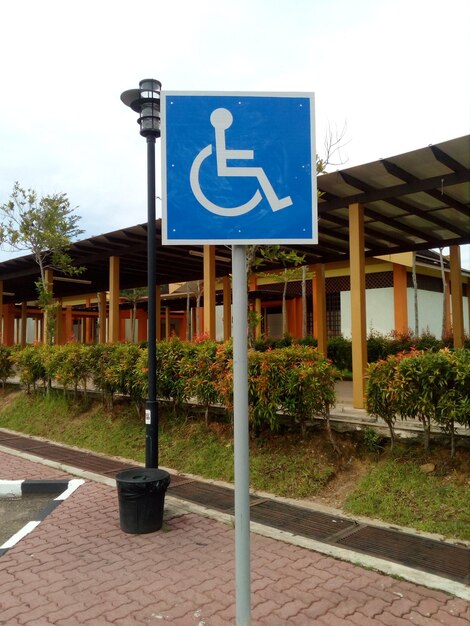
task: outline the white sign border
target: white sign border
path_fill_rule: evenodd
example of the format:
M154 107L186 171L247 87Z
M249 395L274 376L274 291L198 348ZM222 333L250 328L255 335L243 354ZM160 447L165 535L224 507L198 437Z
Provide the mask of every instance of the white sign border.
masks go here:
M162 245L216 245L220 244L231 245L267 245L286 244L313 245L318 244L318 207L316 161L315 124L315 92L260 92L216 91L183 91L163 90L160 95L161 137L161 171L162 193L162 229L161 233ZM307 98L310 102L310 138L312 169L311 185L312 199L312 236L308 238L284 238L278 237L267 239L252 238L234 239L230 237L226 238L206 239L201 238L169 239L167 235L168 224L167 215L167 179L166 175L167 169L166 136L166 99L174 96L186 96L209 97L216 96L249 97L284 98Z

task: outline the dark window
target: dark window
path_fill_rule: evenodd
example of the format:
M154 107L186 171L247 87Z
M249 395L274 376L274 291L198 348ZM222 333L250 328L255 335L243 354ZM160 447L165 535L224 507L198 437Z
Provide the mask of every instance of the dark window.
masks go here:
M340 292L334 292L332 293L326 293L326 304L327 326L327 333L329 337L341 335L341 309Z

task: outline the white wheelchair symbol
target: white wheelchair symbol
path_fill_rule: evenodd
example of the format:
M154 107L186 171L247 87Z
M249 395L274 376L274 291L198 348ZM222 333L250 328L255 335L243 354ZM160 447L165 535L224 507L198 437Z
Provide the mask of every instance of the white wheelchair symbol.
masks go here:
M226 164L229 159L237 159L252 160L254 156L254 150L230 150L226 148L225 131L233 124L233 117L229 110L220 107L212 112L210 121L215 130L215 145L217 168L217 175L227 177L256 177L272 210L277 211L293 204L290 196L278 198L264 170L260 167L231 167ZM202 163L212 154L213 147L210 143L198 153L191 167L190 174L190 184L194 195L201 205L214 214L222 216L239 216L252 210L260 203L263 197L258 189L249 201L239 206L227 208L218 205L212 202L204 195L199 182L199 174Z

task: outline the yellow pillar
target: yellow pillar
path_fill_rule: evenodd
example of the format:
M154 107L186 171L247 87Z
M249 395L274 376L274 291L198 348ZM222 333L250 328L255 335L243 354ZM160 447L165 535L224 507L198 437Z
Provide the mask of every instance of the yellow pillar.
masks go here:
M211 339L216 339L216 322L215 311L216 305L215 296L216 292L215 287L215 246L211 245L204 245L204 323L203 332Z
M50 340L49 333L49 313L46 311L44 311L43 318L43 341L46 345ZM49 268L45 270L45 275L46 285L47 289L52 292L53 288L53 270Z
M349 206L349 243L350 251L351 295L352 360L353 372L353 407L358 408L364 408L365 384L365 373L367 362L366 322L365 287L364 224L363 205L356 203Z
M223 292L223 331L224 341L228 341L231 336L231 285L229 276L225 276L222 278Z
M170 309L167 305L165 308L165 339L168 340L170 339Z
M109 266L110 271L109 280L109 318L108 343L114 343L119 341L120 322L119 321L119 293L120 289L119 284L120 257L111 256L109 261L110 265Z
M107 301L106 296L106 292L99 292L97 295L98 300L99 320L99 343L106 343L106 318L107 320L106 309Z
M460 249L458 245L450 246L450 262L451 284L452 316L453 342L455 348L463 348L464 344L463 304L461 266L460 253Z
M314 274L312 279L313 299L313 317L314 335L317 339L317 343L318 349L323 355L327 356L327 322L326 299L325 276L325 264L316 264L313 266Z
M407 291L407 273L405 265L393 264L394 313L394 325L396 333L405 334L408 332L408 314Z
M157 341L161 340L161 286L156 284L156 339Z

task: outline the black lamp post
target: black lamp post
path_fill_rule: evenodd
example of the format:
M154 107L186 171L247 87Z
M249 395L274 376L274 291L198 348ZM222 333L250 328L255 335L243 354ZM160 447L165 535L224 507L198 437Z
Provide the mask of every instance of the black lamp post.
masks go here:
M148 312L148 395L145 418L146 424L146 468L158 468L158 411L156 393L156 322L157 318L156 303L156 230L155 221L156 217L155 162L155 150L156 138L160 136L160 97L161 83L154 79L145 79L140 81L138 89L127 90L121 94L122 102L140 115L138 122L140 126L140 134L147 139L147 177L148 209L147 242Z

